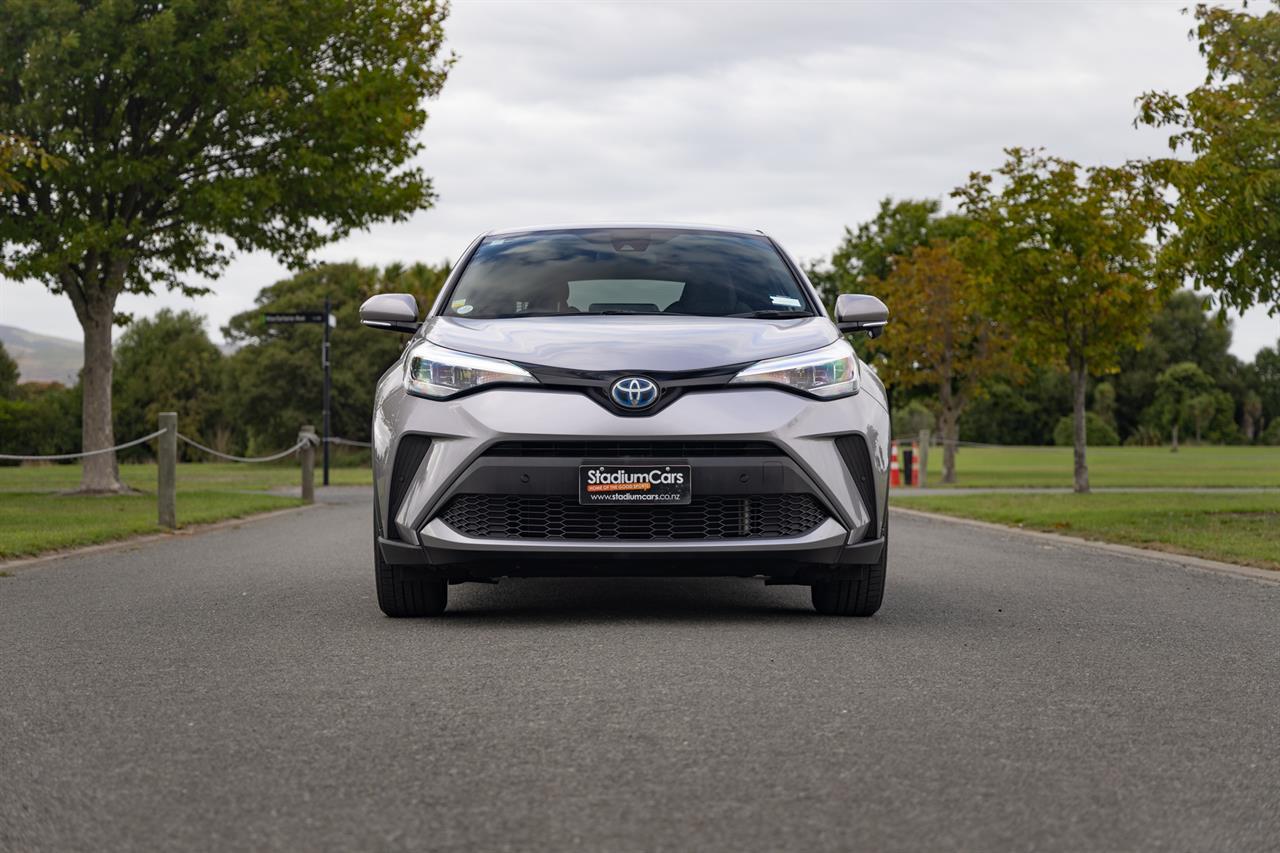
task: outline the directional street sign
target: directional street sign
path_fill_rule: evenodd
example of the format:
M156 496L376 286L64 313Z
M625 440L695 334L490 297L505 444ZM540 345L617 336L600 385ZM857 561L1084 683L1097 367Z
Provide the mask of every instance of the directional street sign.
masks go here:
M325 323L325 311L304 311L302 312L272 313L264 313L263 317L266 323L271 324Z
M336 318L331 312L331 300L326 296L324 311L272 312L264 312L263 317L266 324L325 324L322 343L321 358L323 378L322 419L323 483L326 487L330 481L330 467L331 383L330 343L329 338L330 328L336 328Z

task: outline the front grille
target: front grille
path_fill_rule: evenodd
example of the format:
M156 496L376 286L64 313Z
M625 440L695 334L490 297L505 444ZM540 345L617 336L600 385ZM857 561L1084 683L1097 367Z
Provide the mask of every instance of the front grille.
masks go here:
M509 441L493 445L484 454L488 456L519 457L654 458L725 457L777 457L785 455L777 445L762 441L642 441L638 442L576 441Z
M688 506L581 506L574 496L551 495L547 496L460 494L451 499L440 516L455 531L471 538L589 540L700 540L795 537L810 532L829 517L812 495L806 494L786 493L769 495L729 496L712 495L696 496Z

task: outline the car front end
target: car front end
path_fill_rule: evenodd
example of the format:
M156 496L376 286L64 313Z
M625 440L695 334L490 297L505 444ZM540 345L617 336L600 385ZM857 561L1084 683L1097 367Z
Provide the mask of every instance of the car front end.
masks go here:
M718 232L691 232L631 227L604 231L605 250L581 237L607 264L559 249L556 258L572 255L550 279L559 310L531 310L532 299L484 298L496 288L482 274L469 290L463 275L483 241L458 266L427 319L377 386L373 427L376 559L383 580L418 579L435 591L444 583L516 577L589 575L760 576L771 582L829 586L860 578L885 559L889 422L883 385L821 311L815 292L792 262L765 237L728 232L744 249ZM725 254L772 251L793 285L763 284L764 308L752 309L751 271L697 290L698 267L673 269L676 260L723 244ZM646 265L618 249L637 233L673 242ZM497 243L541 247L540 230L503 235Z

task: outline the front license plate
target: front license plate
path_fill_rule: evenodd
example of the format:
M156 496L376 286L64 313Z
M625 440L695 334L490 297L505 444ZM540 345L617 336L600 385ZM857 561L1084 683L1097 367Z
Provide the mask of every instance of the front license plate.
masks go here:
M674 505L689 504L691 500L691 465L659 464L644 465L581 465L579 471L579 502L583 505Z

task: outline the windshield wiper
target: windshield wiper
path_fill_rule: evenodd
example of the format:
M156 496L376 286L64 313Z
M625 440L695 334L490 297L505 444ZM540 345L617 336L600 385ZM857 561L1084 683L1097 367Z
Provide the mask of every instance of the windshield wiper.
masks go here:
M732 314L726 316L737 318L772 319L788 319L814 316L811 312L787 310L759 310L755 311Z

